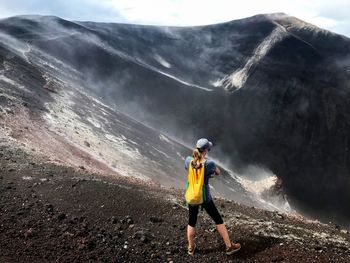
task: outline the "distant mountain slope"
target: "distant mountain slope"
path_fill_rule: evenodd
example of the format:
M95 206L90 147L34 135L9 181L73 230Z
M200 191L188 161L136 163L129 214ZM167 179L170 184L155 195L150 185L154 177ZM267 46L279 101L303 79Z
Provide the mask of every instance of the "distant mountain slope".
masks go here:
M69 22L56 17L24 16L0 20L1 43L29 60L45 60L49 69L55 60L60 61L56 66L65 68L64 74L71 75L77 84L91 91L105 103L181 140L192 144L195 139L202 136L213 138L216 145L216 156L224 159L237 169L242 169L248 164L259 164L266 167L283 180L283 185L294 207L325 220L335 220L339 222L348 222L350 211L348 204L350 200L349 114L350 42L348 38L321 29L285 14L271 14L252 17L220 24L187 28L146 26L84 22Z

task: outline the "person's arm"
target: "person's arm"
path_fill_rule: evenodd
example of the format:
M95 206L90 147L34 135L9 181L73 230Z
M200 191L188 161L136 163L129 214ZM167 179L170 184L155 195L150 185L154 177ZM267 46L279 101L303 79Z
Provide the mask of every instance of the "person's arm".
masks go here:
M185 159L185 163L184 166L185 170L188 170L189 165L191 161L191 157L189 156Z
M214 174L216 175L220 175L221 171L220 170L216 165L215 168Z
M215 175L219 175L221 171L220 170L217 166L214 161L210 160L209 160L207 164L208 165L207 168L209 169L210 177L213 177Z

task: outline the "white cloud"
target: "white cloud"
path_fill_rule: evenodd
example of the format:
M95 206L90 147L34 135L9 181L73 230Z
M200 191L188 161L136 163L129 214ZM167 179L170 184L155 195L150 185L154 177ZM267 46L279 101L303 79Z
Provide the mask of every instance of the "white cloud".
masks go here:
M320 27L325 28L329 28L337 26L340 23L334 19L320 16L316 16L309 19L310 23L317 25Z
M350 1L346 0L311 0L307 1L301 0L290 1L282 0L267 0L263 1L257 0L242 0L238 1L222 0L155 0L151 1L135 0L105 0L127 21L131 23L166 25L188 26L210 24L224 22L264 13L269 13L282 12L299 18L323 28L346 34L344 30L344 24L350 21L344 21L344 10L350 10Z

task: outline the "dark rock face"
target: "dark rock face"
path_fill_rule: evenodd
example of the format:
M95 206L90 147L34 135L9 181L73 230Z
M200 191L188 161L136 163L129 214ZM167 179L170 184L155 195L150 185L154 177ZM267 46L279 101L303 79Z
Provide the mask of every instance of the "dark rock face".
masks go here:
M262 15L222 24L189 28L139 26L135 25L82 22L71 22L53 17L18 17L1 20L0 29L2 33L29 44L32 48L28 55L35 59L35 50L40 50L77 70L82 75L75 75L76 80L98 96L105 102L154 127L192 144L195 139L203 136L213 138L219 157L227 159L238 170L246 164L262 164L270 169L283 180L285 190L293 205L305 212L325 220L348 221L350 217L349 201L350 195L349 117L350 39L317 28L292 17L280 15Z

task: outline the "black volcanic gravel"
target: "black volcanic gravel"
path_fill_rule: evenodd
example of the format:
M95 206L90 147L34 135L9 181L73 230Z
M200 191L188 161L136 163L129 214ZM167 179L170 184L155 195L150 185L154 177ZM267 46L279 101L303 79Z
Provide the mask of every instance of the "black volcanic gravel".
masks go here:
M9 148L1 145L0 152L0 201L0 262L350 262L350 250L328 247L321 247L317 250L308 243L302 244L295 242L281 243L280 239L273 237L262 237L255 234L253 227L247 228L240 226L229 229L231 237L242 244L242 250L231 256L225 256L223 244L210 219L204 214L200 215L196 242L199 249L193 257L187 255L187 246L185 233L187 216L187 210L182 207L182 203L172 202L172 198L181 198L183 192L175 190L168 190L125 178L111 178L107 176L91 174L84 170L58 166L42 162L16 148ZM275 216L273 212L260 211L223 200L216 200L218 208L226 220L236 211L245 216L265 221L269 220L275 222L293 220ZM294 224L299 227L314 229L316 225L303 223L296 220Z

